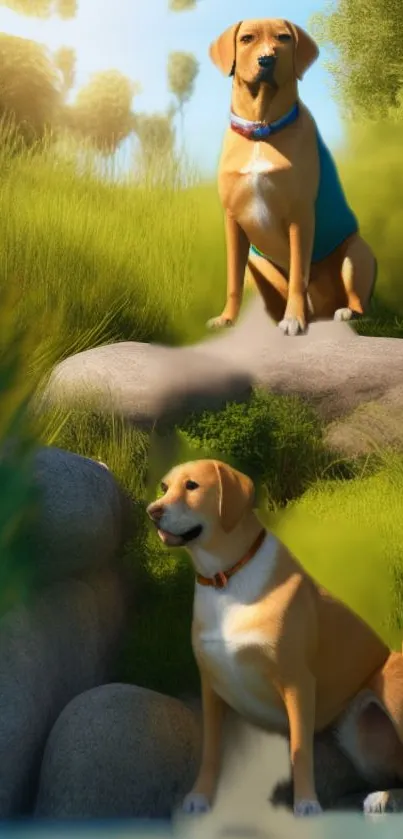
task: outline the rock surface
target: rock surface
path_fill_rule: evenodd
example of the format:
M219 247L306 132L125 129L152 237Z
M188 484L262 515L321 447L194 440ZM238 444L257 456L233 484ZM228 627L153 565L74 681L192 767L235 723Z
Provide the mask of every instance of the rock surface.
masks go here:
M43 751L47 737L58 716L71 699L82 692L111 678L114 674L114 662L119 645L125 617L125 601L124 586L114 570L105 569L80 580L66 580L54 583L44 590L29 607L19 607L6 614L0 623L0 819L28 813L33 807Z
M310 325L307 334L294 338L286 337L271 323L264 310L260 298L254 297L236 326L192 347L170 349L158 346L135 343L122 343L89 350L66 359L53 371L44 396L45 403L84 404L92 399L95 406L119 412L132 421L149 423L173 413L180 415L185 410L212 407L229 399L243 399L254 385L260 385L272 392L298 395L311 401L327 423L349 415L361 404L378 403L382 416L387 416L392 402L398 423L403 415L403 340L358 336L347 323L319 322ZM379 425L384 432L384 424L381 419ZM349 436L344 426L344 439Z
M72 818L165 818L170 816L173 804L181 800L193 782L197 770L200 748L200 724L196 715L179 701L142 688L121 684L110 684L83 694L72 701L59 717L49 738L43 760L36 810L36 817Z
M101 464L88 458L53 447L40 449L36 454L34 466L36 483L41 492L39 520L32 537L38 564L37 572L46 582L71 576L86 571L101 569L113 563L129 532L130 507L129 502L112 473Z
M200 756L201 726L200 707L198 701L187 704L142 688L119 684L111 684L89 691L73 700L60 716L50 735L43 760L36 814L40 818L168 818L190 789L197 771ZM234 713L230 713L226 725L222 770L212 821L262 828L288 816L284 808L293 802L287 742L281 738L269 735L247 724ZM368 791L349 761L340 751L330 731L315 738L315 763L318 794L324 808L332 809L342 805L359 810Z
M85 351L70 357L59 364L53 372L40 405L64 404L74 407L87 407L117 413L138 424L150 425L167 415L180 417L187 411L222 406L229 393L233 399L246 397L250 389L250 377L229 360L217 358L213 361L196 348L172 348L135 342L122 342Z

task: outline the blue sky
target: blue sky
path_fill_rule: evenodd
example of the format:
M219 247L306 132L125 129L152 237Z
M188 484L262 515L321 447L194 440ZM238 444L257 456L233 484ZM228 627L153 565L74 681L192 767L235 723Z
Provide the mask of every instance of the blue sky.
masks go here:
M271 4L264 0L200 0L195 12L171 13L167 11L168 0L79 0L79 13L75 20L66 22L56 18L41 20L17 15L4 7L0 8L0 31L40 41L53 50L61 46L73 46L78 54L77 87L85 84L93 72L104 69L117 69L141 83L142 92L135 100L135 109L150 112L165 110L170 101L166 78L167 53L177 50L193 52L201 65L193 98L186 111L186 142L191 156L206 173L213 173L216 169L222 138L228 118L231 82L219 73L208 58L208 46L228 25L247 17L285 17L306 28L310 15L324 7L324 0L275 0ZM319 60L309 71L300 86L300 95L313 114L326 141L333 149L343 138L343 129L337 106L331 97L330 77L325 68L326 52L322 50Z

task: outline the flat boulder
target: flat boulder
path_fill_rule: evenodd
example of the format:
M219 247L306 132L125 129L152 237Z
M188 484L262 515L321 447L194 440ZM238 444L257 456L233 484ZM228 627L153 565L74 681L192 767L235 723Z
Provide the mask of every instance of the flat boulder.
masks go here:
M69 357L56 366L38 403L39 410L54 405L94 409L118 414L133 422L147 426L164 417L181 417L188 411L222 407L227 398L238 399L247 397L251 383L249 375L241 370L228 359L212 358L197 347L172 348L135 342L121 342L91 349Z
M389 401L393 401L395 417L399 423L403 416L403 340L358 336L348 323L317 322L310 325L306 334L295 338L284 336L268 317L258 296L250 301L237 325L218 334L209 335L204 341L191 347L169 348L147 344L124 342L96 348L67 358L53 370L39 404L87 405L98 409L116 412L134 422L150 424L172 414L179 418L189 411L219 407L227 401L247 398L253 386L260 386L273 393L299 396L309 401L327 423L347 417L359 406L379 403L382 416L387 416ZM347 449L355 445L350 434ZM339 436L340 448L344 446L341 432ZM357 445L364 446L360 438Z

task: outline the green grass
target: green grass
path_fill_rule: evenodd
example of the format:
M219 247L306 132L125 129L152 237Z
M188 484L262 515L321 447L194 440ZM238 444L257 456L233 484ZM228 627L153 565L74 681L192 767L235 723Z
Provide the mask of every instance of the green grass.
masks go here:
M373 312L374 334L391 334L397 337L403 337L403 285L401 279L403 259L403 239L401 233L403 222L403 173L401 163L401 151L403 139L403 121L384 120L378 124L371 122L348 126L348 142L339 157L340 172L349 200L358 216L362 233L373 246L379 265L379 277ZM373 325L368 324L369 335Z
M0 195L0 245L5 256L0 267L0 288L14 286L22 291L18 306L21 324L33 324L43 311L52 313L54 328L53 339L60 357L78 348L116 340L159 341L176 344L199 337L204 331L204 320L220 309L225 293L225 257L221 211L215 188L180 188L175 180L158 186L149 181L103 182L95 175L93 160L85 158L79 175L68 160L57 157L53 150L13 156L6 145L0 146L0 164L2 171L2 189ZM48 348L49 337L38 335Z
M298 557L306 569L328 589L347 603L375 628L391 645L400 651L403 637L403 518L401 514L403 491L403 455L396 453L383 454L374 469L349 481L319 482L285 510L271 516L266 513L263 517L273 530Z
M205 319L221 311L225 296L225 248L222 212L215 183L201 183L188 172L189 188L183 189L175 171L159 184L147 177L119 179L111 174L108 181L100 180L92 155L82 152L79 172L69 150L62 155L56 146L15 154L12 137L0 136L0 163L3 184L0 193L0 245L3 256L0 268L0 288L15 287L22 292L17 306L21 325L34 325L44 311L52 313L53 328L50 334L36 333L43 352L55 351L60 358L76 350L115 340L157 341L176 345L205 337ZM377 190L370 202L366 193L370 168L375 165L373 156L359 148L359 165L345 157L342 168L347 191L364 229L381 262L372 315L356 328L366 334L403 335L403 294L399 266L403 258L400 231L399 191L394 188L400 177L400 157L396 157L396 139L390 139L392 157L386 169L388 144L379 165L386 170L376 177ZM390 218L391 202L395 211Z

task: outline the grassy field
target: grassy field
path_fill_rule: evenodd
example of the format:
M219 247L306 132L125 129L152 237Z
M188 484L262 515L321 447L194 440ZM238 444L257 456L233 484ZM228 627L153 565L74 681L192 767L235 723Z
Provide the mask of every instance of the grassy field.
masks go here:
M0 142L0 165L3 177L0 198L0 244L3 256L0 267L0 288L14 287L20 291L18 310L20 323L33 326L45 311L52 314L53 329L36 333L42 351L62 358L76 349L116 340L154 341L179 344L203 338L206 319L222 310L225 294L225 252L222 214L215 183L199 183L189 175L190 186L184 190L174 176L158 186L148 178L101 181L90 156L84 154L79 173L69 157L60 157L53 148L34 154L13 154L12 140ZM393 135L391 164L381 161L386 171L378 171L372 201L368 201L367 188L373 157L359 149L359 169L344 154L342 170L348 190L363 227L376 252L380 251L380 271L371 317L357 327L368 334L403 335L403 289L398 268L403 258L403 243L400 236L402 210L393 188L401 179L400 157L395 153L396 141ZM393 194L393 211L389 212Z
M403 487L403 462L399 453L379 455L368 463L339 461L323 448L321 427L314 413L298 400L256 394L247 407L231 405L218 414L190 418L174 431L176 444L122 426L118 418L103 418L77 413L47 416L34 432L43 443L57 445L106 462L134 499L137 533L125 556L140 596L121 662L121 678L176 694L197 688L197 677L189 641L193 577L185 554L165 552L148 529L143 510L152 490L153 477L175 458L215 454L252 474L260 489L261 514L315 575L370 620L399 647L403 609L403 520L400 512ZM178 345L203 338L206 318L221 311L225 290L225 255L222 216L214 184L193 182L186 190L174 178L157 185L149 179L101 182L90 160L83 158L79 174L72 162L49 149L33 155L17 155L5 140L0 146L2 185L0 193L0 240L3 256L0 268L0 290L13 289L14 329L1 344L0 381L2 404L9 404L9 421L1 431L4 439L24 411L24 400L42 372L54 361L80 349L115 340L155 341ZM403 263L402 210L397 197L401 169L394 132L383 139L384 156L377 164L376 186L368 198L369 173L374 162L374 147L361 141L358 163L344 154L342 167L347 189L374 249L383 256L371 316L358 326L360 333L403 337L403 291L399 270ZM7 516L31 510L28 462L32 447L31 430L21 433L28 461L19 453L0 487L0 503ZM30 577L25 546L10 543L10 565L2 568L11 592L5 606L29 589ZM10 374L7 353L18 346L21 350ZM31 337L30 345L20 343L27 330ZM16 493L8 491L17 475Z

